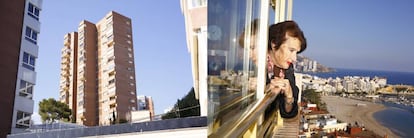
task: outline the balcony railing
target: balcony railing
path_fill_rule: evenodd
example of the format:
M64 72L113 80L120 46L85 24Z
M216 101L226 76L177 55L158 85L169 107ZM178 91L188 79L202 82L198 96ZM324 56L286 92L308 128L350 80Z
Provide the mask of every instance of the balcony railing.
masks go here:
M265 112L265 111L268 107L275 99L277 95L273 93L269 92L262 98L257 101L252 107L248 109L238 118L227 123L223 125L215 132L209 135L209 137L241 137L253 126L251 125L255 125L255 122L258 122L261 117ZM270 113L271 115L267 118L265 118L264 122L258 127L261 127L258 132L257 136L262 137L268 137L273 135L272 131L273 131L274 126L275 126L273 122L278 119L275 118L277 114L277 109Z

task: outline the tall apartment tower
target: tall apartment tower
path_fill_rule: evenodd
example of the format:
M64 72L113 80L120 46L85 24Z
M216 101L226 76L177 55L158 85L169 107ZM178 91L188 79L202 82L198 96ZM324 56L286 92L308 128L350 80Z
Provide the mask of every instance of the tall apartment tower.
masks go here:
M78 27L78 32L68 33L64 38L64 47L62 50L62 67L60 89L60 101L69 105L72 110L73 118L76 123L89 126L104 125L108 125L115 121L129 121L131 111L137 110L136 97L136 93L132 33L131 19L111 10L105 17L95 24L85 20L80 23Z
M77 83L70 83L72 82L76 82L77 80L77 66L78 60L74 60L79 56L77 56L78 50L78 33L76 32L71 32L73 33L69 33L64 36L64 46L61 51L62 53L61 71L60 88L60 100L66 104L74 111L76 111L77 104L73 101L77 101L77 96L75 92L77 91ZM72 114L72 118L74 119L77 117L76 114Z
M33 98L34 90L34 86L36 83L36 60L38 56L38 37L40 30L40 22L39 22L42 0L14 0L10 1L0 1L0 15L1 21L0 30L2 30L2 34L0 38L1 43L0 50L0 58L4 60L0 64L0 75L2 79L0 81L0 106L1 111L0 120L0 137L5 137L9 134L22 132L29 127L34 103Z

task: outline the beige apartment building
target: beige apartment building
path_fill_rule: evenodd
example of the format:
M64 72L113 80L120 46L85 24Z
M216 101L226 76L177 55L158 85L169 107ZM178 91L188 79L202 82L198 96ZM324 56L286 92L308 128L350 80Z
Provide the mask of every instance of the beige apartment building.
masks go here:
M62 68L60 86L60 101L68 104L72 111L74 122L87 126L108 125L112 122L125 121L130 121L130 112L137 110L135 78L132 32L131 19L111 10L105 17L95 24L85 20L81 22L78 27L78 32L67 33L64 38L64 46L62 49Z

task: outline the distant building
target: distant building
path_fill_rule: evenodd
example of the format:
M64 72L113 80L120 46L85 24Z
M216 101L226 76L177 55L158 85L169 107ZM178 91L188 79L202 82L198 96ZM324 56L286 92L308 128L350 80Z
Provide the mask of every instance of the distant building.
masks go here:
M385 87L386 84L387 86L387 79L383 77L374 77L373 79L379 86L380 87Z
M0 64L0 77L1 75L0 86L1 90L0 95L1 98L0 103L1 114L0 121L0 137L5 137L9 134L24 132L31 124L31 116L33 112L34 99L33 101L34 88L36 84L36 59L37 61L39 47L38 43L40 31L40 14L42 7L42 0L14 0L10 1L0 1L0 11L1 23L0 30L2 30L0 53L0 58L3 60Z
M119 121L122 119L129 120L131 111L137 110L136 88L132 36L132 30L131 19L113 11L111 11L102 19L96 24L90 22L85 20L80 22L78 26L78 32L67 33L64 37L64 46L62 50L61 75L60 86L60 101L69 105L73 112L72 118L75 119L76 123L88 126L104 125L108 125L115 119Z
M153 102L152 97L148 96L146 96L140 95L142 96L137 96L137 101L138 111L148 111L151 122L153 120L155 115Z

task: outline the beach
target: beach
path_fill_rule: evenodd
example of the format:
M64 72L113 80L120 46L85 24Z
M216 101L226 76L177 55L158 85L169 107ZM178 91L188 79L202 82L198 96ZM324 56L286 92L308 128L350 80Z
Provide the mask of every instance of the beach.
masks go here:
M371 130L379 135L383 136L388 135L388 137L396 138L400 136L394 134L391 130L377 122L373 116L373 113L386 109L385 105L370 102L355 100L347 98L336 96L322 96L321 99L327 104L327 108L330 113L335 115L338 120L349 123L353 124L357 121L359 125L364 125L366 129Z

